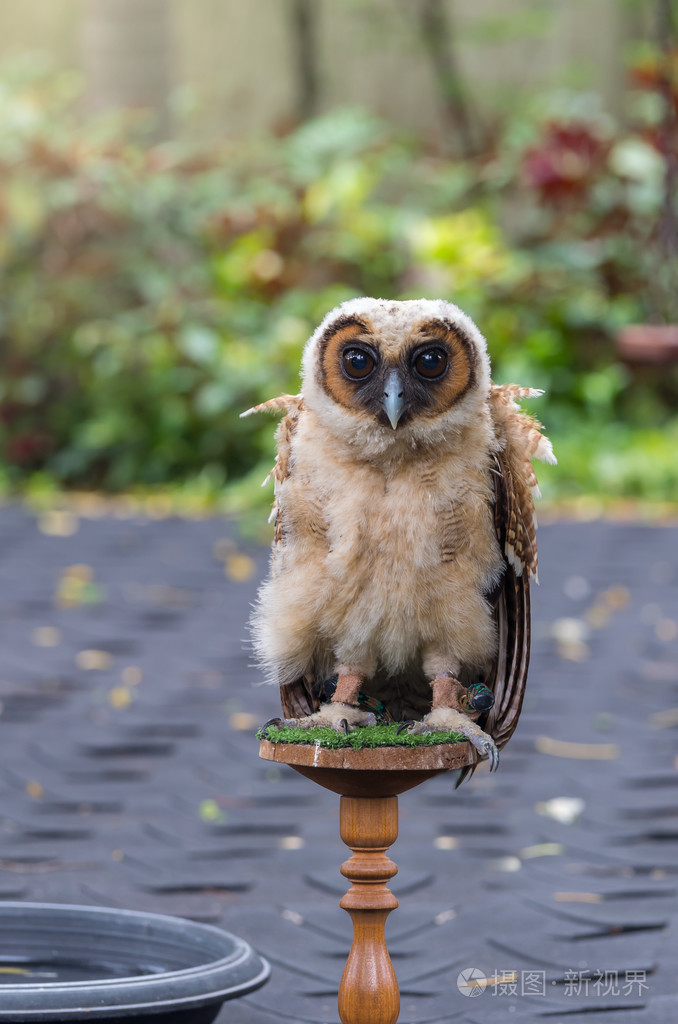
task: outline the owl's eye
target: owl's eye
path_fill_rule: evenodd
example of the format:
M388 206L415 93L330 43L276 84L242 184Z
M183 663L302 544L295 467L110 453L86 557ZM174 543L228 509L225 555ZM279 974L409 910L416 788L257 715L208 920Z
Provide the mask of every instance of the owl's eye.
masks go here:
M433 347L419 352L414 359L414 368L419 375L428 380L433 380L441 377L447 369L448 363L447 353L441 348Z
M346 376L353 380L361 380L366 378L371 374L375 367L376 361L373 355L365 349L361 348L349 348L344 351L342 358L342 368Z

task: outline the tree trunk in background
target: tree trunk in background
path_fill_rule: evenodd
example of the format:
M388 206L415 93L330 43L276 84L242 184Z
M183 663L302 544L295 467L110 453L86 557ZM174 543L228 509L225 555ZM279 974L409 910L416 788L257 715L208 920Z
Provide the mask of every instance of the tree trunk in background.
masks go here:
M665 163L664 197L663 210L660 228L660 240L665 256L672 264L672 269L675 269L675 262L678 257L678 216L676 210L678 191L678 115L671 72L678 42L678 21L672 0L658 0L657 9L657 42L662 61L661 70L660 89L663 101L663 114L659 129L659 140ZM675 310L678 314L678 303Z
M83 31L83 62L87 85L86 102L91 112L119 108L150 110L154 116L156 137L166 137L170 130L169 94L171 87L170 64L170 23L171 5L169 0L86 0Z
M318 52L317 37L317 0L291 0L290 18L293 52L293 70L296 88L296 115L299 121L307 120L317 112L318 90L317 56Z
M436 88L440 99L447 137L455 137L458 150L464 158L476 152L480 139L480 125L474 123L465 87L458 65L455 49L455 41L450 16L443 0L418 0L419 30L423 46L432 67Z

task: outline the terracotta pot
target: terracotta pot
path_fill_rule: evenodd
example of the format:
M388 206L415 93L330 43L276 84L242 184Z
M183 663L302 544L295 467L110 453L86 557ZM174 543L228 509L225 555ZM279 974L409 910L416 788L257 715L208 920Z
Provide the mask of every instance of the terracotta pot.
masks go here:
M656 365L678 362L678 324L658 325L646 324L631 325L620 330L617 336L617 349L620 356L626 362L635 364Z

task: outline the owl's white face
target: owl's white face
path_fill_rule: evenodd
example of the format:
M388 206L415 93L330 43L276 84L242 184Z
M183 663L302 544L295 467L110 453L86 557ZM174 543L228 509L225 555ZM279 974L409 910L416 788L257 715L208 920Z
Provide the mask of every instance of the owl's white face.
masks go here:
M490 387L489 364L485 342L475 325L458 307L440 300L412 300L399 302L366 298L348 301L328 314L310 340L303 355L304 400L336 437L363 446L367 454L437 443L473 418L474 408L485 402Z

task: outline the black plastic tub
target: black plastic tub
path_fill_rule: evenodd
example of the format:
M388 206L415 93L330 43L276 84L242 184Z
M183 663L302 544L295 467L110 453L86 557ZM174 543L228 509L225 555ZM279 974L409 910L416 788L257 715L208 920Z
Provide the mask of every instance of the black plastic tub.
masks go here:
M264 984L271 968L244 940L220 929L174 917L92 907L0 901L0 1022L49 1022L68 1024L90 1020L114 1022L148 1017L149 1024L211 1024L224 1001L240 997Z

